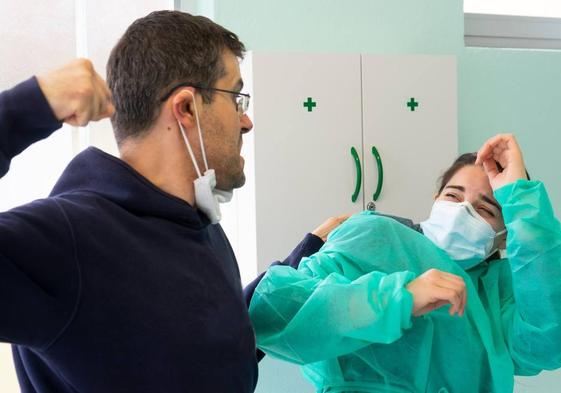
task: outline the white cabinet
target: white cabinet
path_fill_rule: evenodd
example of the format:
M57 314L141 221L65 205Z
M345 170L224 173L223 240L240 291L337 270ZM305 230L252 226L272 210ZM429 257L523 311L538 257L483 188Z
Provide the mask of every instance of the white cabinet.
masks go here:
M254 193L245 200L254 199L251 203L245 205L246 216L255 213L255 229L239 233L240 250L254 247L260 271L265 269L272 260L282 258L298 243L305 233L311 231L330 215L358 211L363 208L362 193L358 193L356 203L351 200L357 181L357 172L350 148L354 146L362 162L360 57L356 55L260 54L251 52L245 60L242 69L244 81L251 86L252 104L251 115L254 123L253 146L250 139L244 140L244 147L252 149L245 156L254 156L254 163L246 162L246 172L248 184ZM246 234L250 237L256 234L256 244L247 246L243 239ZM243 196L239 194L239 203L244 204ZM247 260L240 260L243 265Z
M372 151L372 145L378 149L383 167L383 184L376 204L377 210L418 220L428 215L436 187L436 179L457 154L457 126L456 63L454 57L438 56L395 56L348 54L285 54L249 53L242 65L242 74L248 91L252 97L250 113L254 123L254 131L244 138L243 154L246 159L246 186L236 192L237 236L232 236L240 265L256 265L261 272L274 260L284 258L307 232L312 230L330 216L361 211L371 201L378 184L378 169ZM356 158L350 153L353 147L356 151Z
M372 146L378 150L383 166L383 184L376 205L378 211L409 218L417 222L428 217L436 189L436 180L457 156L457 103L456 62L453 56L396 56L362 55L363 130L365 178L364 186L366 206L372 200L378 185L378 166L372 152Z

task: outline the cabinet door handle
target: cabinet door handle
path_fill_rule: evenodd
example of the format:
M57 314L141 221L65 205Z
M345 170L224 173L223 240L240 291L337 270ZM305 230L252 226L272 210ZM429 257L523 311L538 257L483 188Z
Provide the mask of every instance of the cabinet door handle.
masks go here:
M373 201L377 201L379 197L382 190L383 182L383 166L381 158L377 149L375 146L372 146L372 153L376 161L378 173L378 181L376 190L373 196Z
M362 182L362 173L360 161L357 151L355 147L351 147L351 155L353 156L356 168L356 180L355 189L351 199L353 203L357 200L360 190Z

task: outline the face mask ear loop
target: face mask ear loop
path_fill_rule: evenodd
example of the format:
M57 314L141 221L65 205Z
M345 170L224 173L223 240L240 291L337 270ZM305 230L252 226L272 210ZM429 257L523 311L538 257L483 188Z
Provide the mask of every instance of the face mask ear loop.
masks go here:
M495 245L495 241L496 243L498 237L506 233L507 233L507 231L506 226L503 230L499 230L501 231L495 233L494 242L493 240L493 245ZM497 246L493 248L492 248L491 252L487 255L486 254L485 260L486 260L492 255L496 252L500 250L498 246Z
M472 217L476 218L480 218L480 216L476 211L472 204L471 203L467 201L464 201L459 203L460 205L465 207L465 208Z
M205 149L200 124L197 106L195 101L195 97L193 93L191 91L187 90L192 96L193 97L193 101L195 112L195 116L197 124L198 131L199 133L199 137L202 154L203 160L205 166L205 170L208 171L209 169L206 157Z
M461 204L466 207L466 208L471 216L480 221L487 224L488 227L492 229L492 226L478 213L470 202L466 201L465 201L461 203ZM506 227L504 231L506 232ZM493 232L495 232L494 229Z
M181 124L178 119L178 124L180 128L182 136L186 145L192 161L196 171L199 178L202 177L201 173L199 169L193 152L189 142L186 136L185 130L182 124Z

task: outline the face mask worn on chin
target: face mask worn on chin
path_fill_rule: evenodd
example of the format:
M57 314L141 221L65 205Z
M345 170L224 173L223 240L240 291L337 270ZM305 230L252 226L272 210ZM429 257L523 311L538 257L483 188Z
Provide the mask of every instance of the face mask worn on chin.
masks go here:
M497 251L496 241L497 237L505 233L506 229L496 233L488 222L479 215L470 203L466 201L459 203L448 201L435 201L430 216L426 221L420 223L423 233L435 244L442 249L465 270L476 266Z
M178 121L179 128L194 166L197 173L198 177L194 182L195 196L195 205L206 214L212 224L217 224L221 219L221 213L219 203L225 203L230 201L233 195L233 191L227 191L216 189L216 175L214 169L209 169L208 167L197 108L193 92L187 90L193 97L193 102L195 111L195 115L202 155L205 167L205 171L203 176L201 173L188 139L183 125Z

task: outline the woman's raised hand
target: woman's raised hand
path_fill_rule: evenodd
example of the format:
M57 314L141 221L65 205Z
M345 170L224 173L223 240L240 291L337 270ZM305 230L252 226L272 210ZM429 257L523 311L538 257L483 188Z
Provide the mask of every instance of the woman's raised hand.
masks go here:
M526 172L521 150L515 138L512 134L500 134L488 139L478 152L476 161L476 165L482 165L489 179L492 189L495 190L503 186L514 182L520 179L526 179ZM502 172L497 164L502 168Z

